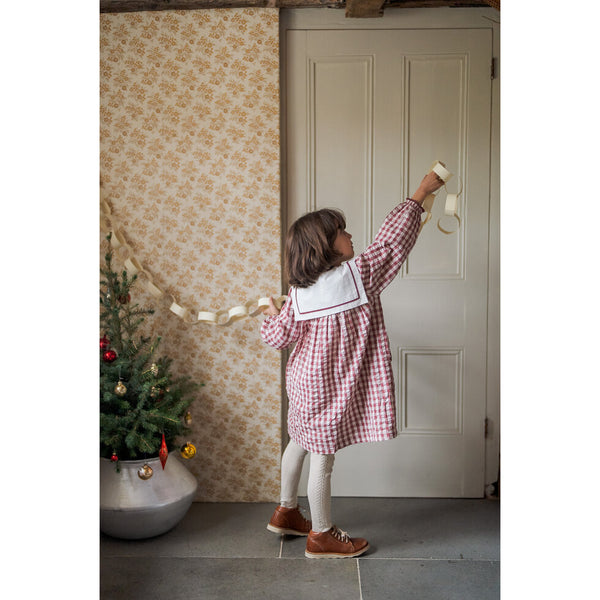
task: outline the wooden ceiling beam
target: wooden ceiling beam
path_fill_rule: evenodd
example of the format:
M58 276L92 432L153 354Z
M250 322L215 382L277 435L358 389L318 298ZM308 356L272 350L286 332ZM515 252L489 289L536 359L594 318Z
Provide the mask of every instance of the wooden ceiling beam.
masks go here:
M383 10L384 0L346 0L346 7L345 16L348 18L377 18L383 16Z
M485 7L492 6L500 11L500 0L330 0L100 0L100 13L110 13L150 11L234 8L329 8L346 9L346 16L354 16L362 12L366 16L381 16L384 8L397 8L472 7ZM353 14L348 14L349 9Z

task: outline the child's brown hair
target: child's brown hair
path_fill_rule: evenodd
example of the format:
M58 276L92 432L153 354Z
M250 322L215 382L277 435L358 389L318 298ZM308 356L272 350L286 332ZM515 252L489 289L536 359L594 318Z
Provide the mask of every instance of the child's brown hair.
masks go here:
M289 284L296 287L305 288L315 283L319 275L337 265L342 255L335 251L333 247L339 230L345 230L346 222L342 212L334 209L321 209L307 214L296 220L289 228L286 241L285 266Z

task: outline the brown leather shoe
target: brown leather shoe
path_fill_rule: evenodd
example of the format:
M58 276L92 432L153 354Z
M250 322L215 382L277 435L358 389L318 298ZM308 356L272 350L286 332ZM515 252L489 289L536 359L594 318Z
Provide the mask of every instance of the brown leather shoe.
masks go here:
M277 533L282 534L303 536L307 536L311 530L311 521L304 518L301 513L298 507L292 509L284 507L280 505L276 509L267 526L267 530Z
M346 532L342 531L334 525L329 531L325 532L317 533L311 530L308 536L305 554L306 558L334 558L357 557L365 552L370 548L367 540L360 538L349 538Z

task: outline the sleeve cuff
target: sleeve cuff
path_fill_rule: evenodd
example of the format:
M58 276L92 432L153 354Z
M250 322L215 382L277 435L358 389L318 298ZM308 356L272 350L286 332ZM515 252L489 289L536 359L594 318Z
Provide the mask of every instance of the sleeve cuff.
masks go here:
M424 211L422 205L412 199L408 197L406 199L406 203L411 206L415 207L417 209L419 214L422 214Z

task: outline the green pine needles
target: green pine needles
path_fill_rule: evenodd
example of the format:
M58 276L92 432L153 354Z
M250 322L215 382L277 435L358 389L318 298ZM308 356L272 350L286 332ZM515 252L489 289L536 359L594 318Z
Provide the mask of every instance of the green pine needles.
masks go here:
M176 438L188 430L184 423L183 417L194 398L192 394L200 386L186 377L173 378L170 372L171 359L165 357L154 358L161 339L141 336L137 332L145 317L154 313L152 309L141 308L131 301L131 292L137 279L135 274L130 278L125 269L120 275L112 268L112 249L105 256L105 267L101 268L100 297L101 310L100 315L101 334L100 345L100 453L102 457L123 460L143 459L158 456L163 434L169 451L175 448ZM106 237L110 244L111 235Z

